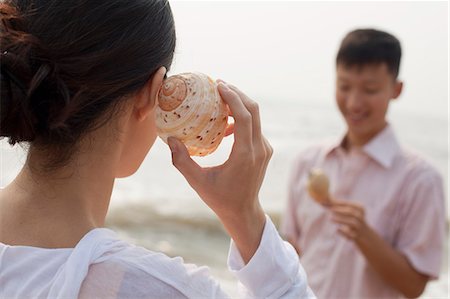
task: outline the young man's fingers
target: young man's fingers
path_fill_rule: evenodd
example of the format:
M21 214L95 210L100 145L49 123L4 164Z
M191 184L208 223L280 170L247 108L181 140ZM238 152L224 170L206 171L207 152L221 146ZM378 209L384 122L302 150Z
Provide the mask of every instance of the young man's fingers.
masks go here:
M359 221L352 217L344 217L336 215L334 215L332 219L333 222L340 224L346 225L350 227L358 227L359 225Z
M364 210L364 206L362 204L358 202L354 202L346 200L341 200L335 199L333 205L337 207L345 207L350 206L363 211Z
M334 213L343 215L347 216L351 216L355 213L355 209L351 208L353 207L345 206L333 206L331 209L332 212Z
M352 240L356 239L357 236L355 232L349 227L345 225L341 225L338 229L338 232L342 235L348 239Z
M364 216L364 210L362 210L353 206L344 205L340 206L334 205L330 208L333 213L349 217L363 218Z

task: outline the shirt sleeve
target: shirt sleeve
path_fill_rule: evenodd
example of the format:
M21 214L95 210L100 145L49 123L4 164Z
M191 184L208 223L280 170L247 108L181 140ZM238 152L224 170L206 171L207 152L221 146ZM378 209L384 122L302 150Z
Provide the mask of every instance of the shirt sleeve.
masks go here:
M289 243L282 240L272 222L268 216L266 216L266 222L260 244L256 252L246 266L234 242L231 241L228 263L229 270L236 276L239 281L239 298L315 298L314 294L308 286L305 272L301 265L297 254L295 250Z
M404 254L415 269L419 272L428 275L433 279L438 279L444 249L445 231L445 206L442 179L440 175L436 172L427 172L418 177L416 182L410 182L411 187L408 202L404 202L401 208L401 213L400 217L401 221L397 242L395 247Z

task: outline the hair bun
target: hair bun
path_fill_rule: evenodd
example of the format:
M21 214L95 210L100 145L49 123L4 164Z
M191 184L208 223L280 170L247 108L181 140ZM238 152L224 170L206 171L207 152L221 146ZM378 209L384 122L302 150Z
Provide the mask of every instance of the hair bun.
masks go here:
M21 16L17 9L13 6L6 3L0 3L0 20L1 18L0 31L1 44L2 54L6 51L9 52L14 53L19 56L26 56L30 51L38 42L37 38L31 34L27 32L26 27L26 22Z
M8 137L11 144L23 141L33 141L37 135L48 135L51 131L64 126L67 114L61 111L69 102L70 94L66 85L58 76L56 65L49 60L43 58L45 51L36 37L27 32L26 22L19 14L16 8L6 3L0 3L0 15L1 21L0 28L1 86L0 137Z
M26 83L30 76L30 70L28 62L23 58L29 56L28 53L34 41L30 35L24 32L24 23L21 19L16 9L12 6L5 3L0 3L0 47L1 77L0 128L0 136L10 138L9 142L12 144L22 141L32 141L35 137L35 133L34 126L35 118L32 114L26 102L27 94L27 85Z

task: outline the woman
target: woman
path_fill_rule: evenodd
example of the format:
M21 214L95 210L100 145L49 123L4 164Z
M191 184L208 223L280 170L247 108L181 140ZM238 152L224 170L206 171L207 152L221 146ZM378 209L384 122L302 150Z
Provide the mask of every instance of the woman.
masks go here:
M17 0L1 2L1 136L8 138L10 143L25 142L30 145L25 165L15 180L0 191L0 298L213 298L226 296L205 269L186 264L179 258L173 258L122 242L113 231L103 227L115 178L132 175L139 167L156 138L155 111L158 90L172 61L175 45L175 29L169 4L163 0L84 1L32 0ZM241 297L312 297L304 272L292 247L281 240L271 221L264 213L258 201L258 194L272 150L262 135L257 105L234 86L221 82L218 90L233 114L235 142L229 158L223 165L211 168L202 168L190 158L184 145L176 139L169 139L174 164L209 207L217 214L233 241L230 250L229 265L242 284Z

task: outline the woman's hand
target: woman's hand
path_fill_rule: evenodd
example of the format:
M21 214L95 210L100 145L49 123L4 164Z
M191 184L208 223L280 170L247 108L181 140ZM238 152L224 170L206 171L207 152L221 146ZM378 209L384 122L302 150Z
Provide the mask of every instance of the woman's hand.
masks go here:
M265 172L273 151L266 139L262 136L259 111L258 105L235 87L220 81L218 88L221 96L228 106L235 121L234 126L229 128L234 132L235 140L228 160L220 166L203 168L191 159L185 146L179 141L174 138L169 138L168 142L172 152L172 160L174 165L182 174L202 199L217 215L236 244L246 264L258 248L265 222L265 215L259 202L258 194L264 178Z

